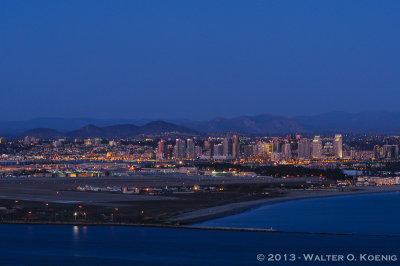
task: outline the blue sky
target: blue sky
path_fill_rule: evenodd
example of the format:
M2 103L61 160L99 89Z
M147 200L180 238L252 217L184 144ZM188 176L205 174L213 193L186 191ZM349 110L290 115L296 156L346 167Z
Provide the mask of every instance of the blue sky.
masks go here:
M0 1L0 85L1 91L0 120L27 119L38 117L88 117L104 119L113 118L181 118L204 119L220 116L248 115L264 113L287 115L317 114L332 111L345 111L354 112L376 110L399 111L400 85L400 29L399 1L170 1L88 1Z

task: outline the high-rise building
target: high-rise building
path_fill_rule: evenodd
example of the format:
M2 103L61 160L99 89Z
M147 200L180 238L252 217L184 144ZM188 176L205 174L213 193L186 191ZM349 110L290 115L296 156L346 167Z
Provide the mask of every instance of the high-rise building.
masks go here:
M240 146L240 154L244 156L244 158L249 158L253 156L253 145L247 145L243 144L241 145Z
M399 149L398 145L387 144L383 146L384 158L386 159L397 160L399 155Z
M219 156L219 150L218 145L221 145L219 144L214 144L213 149L213 157L218 156Z
M223 146L223 144L215 144L214 147L214 157L218 157L223 156L224 151Z
M343 157L343 152L342 135L340 134L336 134L334 140L333 147L334 151L334 155L336 159L342 159Z
M223 143L223 155L226 156L231 156L232 154L232 139L228 138L224 138L222 145Z
M257 146L258 155L262 157L263 158L270 158L272 153L273 153L273 145L272 143L260 142L259 142Z
M186 156L185 150L186 152L185 145L185 141L180 139L176 139L176 143L174 149L174 157L177 159L182 159L186 157L185 154Z
M174 157L174 146L172 144L168 144L166 148L166 159L170 159Z
M327 142L323 145L322 154L327 157L335 156L334 157L336 158L334 150L334 146L331 141L330 143L329 141Z
M186 147L187 145L186 152L186 157L191 159L195 157L195 152L194 148L195 146L193 140L194 139L187 139L187 143Z
M286 141L282 146L282 153L283 157L287 160L291 159L291 147L290 143Z
M165 140L161 139L158 144L157 152L156 155L157 159L166 159L167 157L167 146L165 142Z
M195 157L199 157L203 155L203 151L201 147L197 145L194 147L194 149Z
M298 144L298 159L310 159L311 157L311 140L306 138L301 138L303 139L299 139Z
M211 145L210 147L210 141L209 140L205 140L204 142L204 146L203 146L205 150L206 150L210 149Z
M240 146L239 139L238 135L234 135L233 138L232 155L234 159L238 158L240 153Z
M373 149L374 155L374 159L378 160L379 159L381 158L381 147L380 149L379 145L375 145Z
M273 146L273 152L275 153L279 153L281 152L279 138L275 137L275 139L274 137L272 142Z
M312 143L312 155L313 159L321 159L322 157L322 142L320 138L320 136L315 136Z

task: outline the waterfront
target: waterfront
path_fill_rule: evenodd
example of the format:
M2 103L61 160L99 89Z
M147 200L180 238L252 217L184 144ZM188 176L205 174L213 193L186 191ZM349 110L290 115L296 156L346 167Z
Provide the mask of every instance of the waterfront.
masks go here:
M257 254L282 253L293 253L338 254L399 254L398 237L363 236L321 235L270 233L181 229L140 227L98 226L51 226L29 225L0 225L0 233L3 239L0 243L0 254L2 258L2 264L23 265L94 265L119 265L123 264L138 265L264 265L268 264L279 265L286 264L283 262L259 262L256 258ZM315 264L298 259L295 263L287 261L287 265ZM357 265L356 261L351 265ZM369 263L359 263L365 265Z
M351 195L332 197L304 199L264 205L242 213L200 223L195 225L202 226L244 228L272 228L279 231L302 232L364 234L393 235L400 235L400 229L398 225L400 222L400 216L397 205L400 199L400 192L389 192L385 193L378 193Z
M33 265L53 265L56 259L58 265L69 264L86 265L118 265L122 264L141 265L263 265L267 264L278 265L302 265L318 264L318 262L305 262L303 254L335 254L344 255L353 254L357 258L362 254L399 256L400 252L399 244L400 234L398 227L400 217L396 210L397 203L400 198L400 192L352 195L324 198L303 199L266 205L238 214L198 224L196 226L252 228L272 228L284 231L300 231L304 233L260 232L225 230L212 230L146 227L117 226L63 225L0 225L0 232L2 239L0 246L0 253L2 264ZM257 261L257 254L296 254L296 261L263 262ZM353 261L351 265L372 265L375 261ZM312 234L308 232L320 232L329 234ZM398 261L391 261L390 264L397 265Z

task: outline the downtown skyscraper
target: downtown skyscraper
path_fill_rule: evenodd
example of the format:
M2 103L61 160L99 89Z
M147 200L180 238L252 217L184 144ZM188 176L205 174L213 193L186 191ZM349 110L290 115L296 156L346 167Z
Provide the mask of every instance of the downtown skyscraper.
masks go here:
M334 155L336 159L342 159L343 157L343 150L342 135L340 134L336 134L334 140L333 146L334 150Z

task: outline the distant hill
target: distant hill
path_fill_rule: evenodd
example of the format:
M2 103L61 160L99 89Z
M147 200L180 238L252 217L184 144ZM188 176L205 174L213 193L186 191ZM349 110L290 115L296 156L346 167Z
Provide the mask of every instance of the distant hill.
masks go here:
M102 128L98 127L94 125L88 125L79 129L66 133L65 135L70 138L83 138L100 137L104 137L105 135L105 130Z
M198 133L194 130L183 126L179 126L174 124L159 120L160 121L154 121L146 124L138 129L138 133L140 134L147 135L157 135L169 133L171 134L175 133L182 134L196 134Z
M270 115L266 114L254 116L244 116L229 118L216 118L206 122L196 124L188 125L190 127L196 130L206 132L239 132L257 134L266 134L289 133L303 132L305 130L296 120L281 116Z
M88 125L79 129L72 131L66 133L65 135L70 138L90 138L94 137L109 138L123 138L135 136L138 134L138 126L131 124L125 124L123 125L115 125L103 127L99 127L92 125Z
M103 127L99 127L92 125L88 125L79 129L66 133L65 135L70 138L91 138L95 137L110 138L124 138L137 136L142 135L159 135L174 134L178 135L193 134L198 134L195 131L182 126L180 126L162 121L155 121L147 124L143 126L138 126L131 124L116 125Z
M87 125L95 125L101 127L119 124L131 124L129 123L137 124L135 120L121 119L110 119L106 120L85 118L38 118L34 119L20 121L0 121L0 130L2 133L11 134L19 133L35 128L49 128L54 129L61 132L66 132L74 130L83 127Z
M22 137L29 136L29 137L33 137L41 139L55 139L63 137L63 133L53 129L47 128L36 128L24 132L22 133Z
M131 124L123 124L121 125L116 125L104 127L102 128L104 131L104 137L109 138L118 138L116 137L124 138L134 136L138 134L139 127L135 125Z
M303 116L299 116L291 118L280 116L270 115L244 116L229 118L217 118L204 122L186 124L186 126L199 131L208 132L240 132L258 134L306 133L314 134L328 133L326 134L338 133L371 134L385 134L400 135L400 112L375 111L373 112L347 113L348 112L332 112L319 115Z
M317 115L307 116L288 117L266 114L251 116L241 116L229 118L216 118L206 121L197 121L181 119L164 121L160 120L150 121L146 119L136 120L139 123L129 122L135 120L120 119L109 120L81 119L63 119L49 118L35 119L26 121L0 122L0 128L1 136L12 137L31 136L41 138L57 138L61 137L82 138L98 137L107 138L123 138L144 135L154 136L193 135L201 133L223 133L230 132L256 134L260 135L267 134L305 133L314 134L333 133L376 134L383 134L400 135L400 112L375 111L371 112L350 113L344 112L334 112Z

